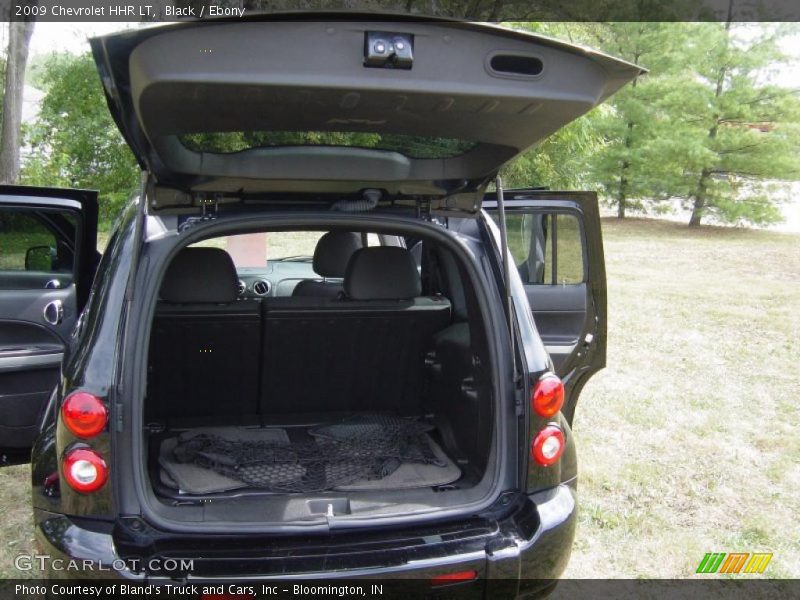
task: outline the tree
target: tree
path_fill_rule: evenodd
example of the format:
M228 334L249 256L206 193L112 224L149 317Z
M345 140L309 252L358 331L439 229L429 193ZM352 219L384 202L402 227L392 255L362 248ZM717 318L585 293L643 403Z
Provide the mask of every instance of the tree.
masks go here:
M23 179L28 183L42 185L55 185L99 189L101 216L106 221L114 217L135 188L138 177L138 168L134 157L110 116L92 57L88 53L83 55L55 54L49 57L42 69L41 80L45 93L37 121L27 133L27 141L33 151L23 168Z
M689 226L699 226L707 214L725 222L769 223L780 219L777 196L771 193L776 180L797 179L800 175L800 159L796 150L800 145L798 90L787 89L771 84L768 79L769 70L787 62L787 57L780 51L778 42L794 28L784 24L734 25L729 18L728 22L695 24L699 31L694 37L694 76L687 88L684 119L689 143L684 174L685 187L681 194L692 211Z
M551 189L574 189L583 188L592 183L587 177L587 157L591 156L602 141L597 131L596 121L601 112L593 111L564 127L502 168L501 173L504 184L507 188L524 187L547 187ZM576 23L565 24L545 22L516 22L507 24L516 29L544 34L554 37L572 39L583 36L585 25Z
M581 189L591 184L586 166L588 158L595 152L601 141L598 135L595 121L600 113L595 111L569 124L549 137L534 148L524 153L501 170L504 184L507 188L524 187L547 187L551 189Z
M669 196L670 185L680 172L679 163L681 155L675 142L674 120L680 113L680 104L670 92L674 75L684 64L681 48L686 34L682 24L628 22L622 23L538 23L516 24L520 28L595 47L651 69L650 75L638 79L615 94L611 100L560 131L506 168L511 173L526 171L528 180L552 187L588 187L597 189L608 204L615 207L619 217L624 217L628 209L658 208L657 202Z
M624 218L629 207L639 210L658 208L658 202L669 197L671 185L679 169L676 161L682 160L680 135L674 124L681 114L680 97L670 93L677 87L688 58L683 50L687 42L687 28L681 23L660 23L625 22L601 24L593 30L601 48L619 57L649 69L649 74L639 77L612 96L609 107L597 121L598 131L604 142L590 158L589 167L606 201L617 209L617 217Z
M5 64L5 73L3 85L2 112L2 123L0 127L0 183L16 183L19 175L20 166L19 153L20 145L22 109L25 69L27 61L30 39L33 32L34 23L31 19L25 21L9 22L9 41Z

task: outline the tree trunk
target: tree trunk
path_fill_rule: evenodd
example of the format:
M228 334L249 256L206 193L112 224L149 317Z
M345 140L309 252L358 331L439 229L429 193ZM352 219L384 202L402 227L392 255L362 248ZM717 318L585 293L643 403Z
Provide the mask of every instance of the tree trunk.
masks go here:
M11 184L16 183L19 175L20 165L19 159L24 78L30 40L34 25L33 21L9 22L9 37L3 103L3 118L0 130L0 183Z
M708 170L704 169L701 173L696 192L695 192L692 212L689 223L689 227L698 227L700 226L706 202L707 181L710 174Z
M621 163L620 182L617 197L618 210L617 217L621 219L625 218L627 205L627 193L628 181L627 172L630 167L630 163L627 158ZM624 142L627 154L629 153L632 145L632 134L634 126L634 122L628 122ZM637 81L634 80L634 88Z
M707 204L707 188L708 182L711 172L708 167L701 171L694 197L692 212L689 223L689 227L699 227ZM723 63L718 71L715 90L715 102L718 102L724 88L724 84L728 71L728 65ZM724 26L726 31L725 48L727 48L730 42L730 29L732 21L734 0L729 0L727 18ZM713 123L708 132L708 139L712 141L717 137L720 121L720 114L714 114Z
M702 210L704 206L704 201L699 197L695 197L694 203L692 212L689 223L689 227L699 227L701 224L702 214Z

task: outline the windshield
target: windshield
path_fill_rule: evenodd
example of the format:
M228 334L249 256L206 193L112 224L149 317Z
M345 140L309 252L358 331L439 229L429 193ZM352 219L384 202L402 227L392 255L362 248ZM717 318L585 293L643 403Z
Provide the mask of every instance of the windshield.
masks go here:
M313 146L355 147L397 152L415 159L451 158L463 154L478 145L474 142L448 138L365 132L298 131L240 131L235 132L200 133L186 134L179 137L182 144L191 151L225 154L266 147Z
M274 231L216 237L193 244L189 247L214 247L226 250L231 257L237 269L244 268L265 267L269 261L284 262L312 262L314 253L317 243L325 231ZM367 246L373 246L380 245L380 241L376 233L368 233L367 238Z
M278 232L243 234L219 237L214 238L193 244L192 247L214 247L226 250L232 258L236 268L255 267L263 267L270 261L294 260L311 262L318 239L325 233L321 231L291 231L289 232Z

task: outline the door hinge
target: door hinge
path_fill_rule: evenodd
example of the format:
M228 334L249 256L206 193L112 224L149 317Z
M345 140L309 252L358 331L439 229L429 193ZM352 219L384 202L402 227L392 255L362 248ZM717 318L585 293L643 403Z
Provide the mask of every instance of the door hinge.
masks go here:
M123 410L124 408L122 403L117 402L114 406L115 418L115 428L116 432L122 432L124 429L124 423Z
M219 202L221 198L221 194L215 194L210 197L206 195L197 195L194 200L199 206L201 210L200 216L193 216L186 219L179 227L179 231L184 231L199 223L216 219L218 211Z
M417 218L427 221L432 221L431 208L431 199L428 197L422 197L417 203Z
M200 199L201 213L201 219L206 220L211 220L217 218L218 207L220 196L219 194L215 194L210 198L205 196Z
M522 384L522 378L518 377L519 381L515 381L514 387L515 407L515 413L518 418L524 415L526 411L525 411L527 399Z

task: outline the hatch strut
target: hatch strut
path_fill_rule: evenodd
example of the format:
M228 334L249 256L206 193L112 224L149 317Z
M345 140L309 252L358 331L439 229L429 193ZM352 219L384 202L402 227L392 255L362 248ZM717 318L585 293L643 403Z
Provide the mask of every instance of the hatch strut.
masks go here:
M497 208L498 217L501 241L501 256L505 289L504 300L505 300L509 331L511 343L513 376L514 385L517 385L518 377L516 359L515 338L513 304L510 280L510 270L508 245L503 186L501 176L496 176L496 186Z

